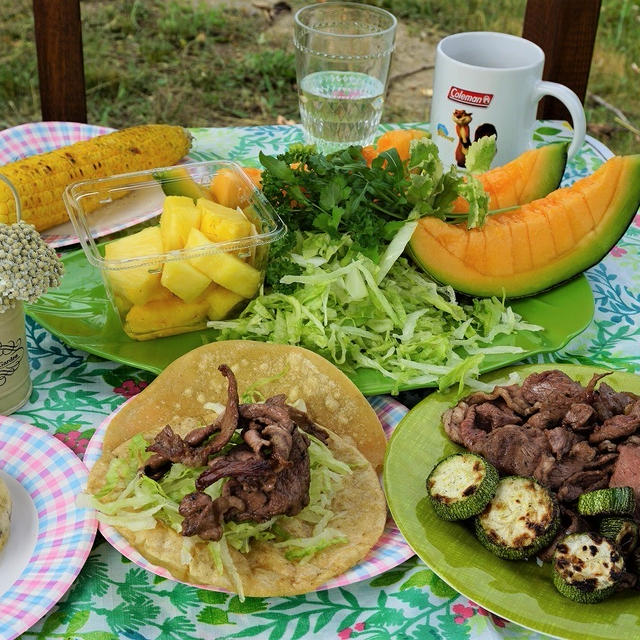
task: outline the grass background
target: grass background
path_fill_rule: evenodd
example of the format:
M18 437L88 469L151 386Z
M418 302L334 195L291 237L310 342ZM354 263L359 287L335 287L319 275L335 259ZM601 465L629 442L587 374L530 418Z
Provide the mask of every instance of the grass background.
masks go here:
M277 116L298 120L298 113L292 43L268 29L266 14L248 1L146 0L82 0L81 5L88 122L118 128L148 122L163 122L193 126L214 126L276 123ZM595 51L585 107L590 132L619 154L640 152L640 4L627 0L603 0ZM13 0L0 6L0 129L41 119L31 0ZM434 42L447 33L465 30L488 29L520 35L526 0L452 2L448 0L370 0L371 4L387 7L407 26L409 33L428 33ZM421 113L393 112L393 120L424 120L424 108ZM309 2L289 0L293 10ZM269 4L264 0L254 4Z

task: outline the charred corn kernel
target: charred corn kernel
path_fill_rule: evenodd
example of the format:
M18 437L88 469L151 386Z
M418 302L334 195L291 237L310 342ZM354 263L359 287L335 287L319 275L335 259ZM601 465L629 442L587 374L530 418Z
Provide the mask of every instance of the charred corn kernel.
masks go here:
M22 208L22 220L33 224L39 232L69 220L62 198L62 194L67 185L78 180L91 179L175 164L190 151L191 136L185 128L179 126L150 124L132 127L102 135L45 153L32 156L0 167L0 172L13 183L20 197ZM8 224L15 221L15 202L10 190L5 184L0 183L0 223Z

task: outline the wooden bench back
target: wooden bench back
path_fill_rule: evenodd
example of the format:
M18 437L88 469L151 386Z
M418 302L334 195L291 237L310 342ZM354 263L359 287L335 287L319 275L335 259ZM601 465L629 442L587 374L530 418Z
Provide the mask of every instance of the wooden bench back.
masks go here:
M87 113L81 27L80 0L33 0L42 119L64 121L87 122ZM600 10L601 0L527 0L522 36L540 45L546 56L544 79L561 83L573 89L584 103ZM540 118L567 119L566 110L557 100L543 98L538 114Z

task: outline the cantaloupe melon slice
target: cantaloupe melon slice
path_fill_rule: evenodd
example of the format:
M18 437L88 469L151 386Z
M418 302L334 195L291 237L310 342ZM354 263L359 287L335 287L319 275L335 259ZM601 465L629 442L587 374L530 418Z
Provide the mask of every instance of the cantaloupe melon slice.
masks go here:
M635 216L640 204L640 155L613 157L591 175L578 181L570 187L558 189L545 197L523 205L514 211L489 216L483 228L470 230L461 224L450 224L436 218L427 217L420 220L408 250L416 262L439 282L452 285L459 292L475 296L505 295L509 298L528 296L553 287L579 274L602 259L622 236Z
M568 142L555 142L525 152L507 164L492 169L478 176L489 197L489 209L493 210L521 205L543 197L559 187L566 166ZM453 205L453 213L468 212L468 203L462 198L458 198Z

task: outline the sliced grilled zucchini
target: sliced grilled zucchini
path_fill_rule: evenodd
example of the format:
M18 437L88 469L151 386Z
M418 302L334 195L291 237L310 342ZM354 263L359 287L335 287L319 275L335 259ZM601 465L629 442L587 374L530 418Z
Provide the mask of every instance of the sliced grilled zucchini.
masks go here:
M578 512L582 515L633 515L635 508L635 496L632 487L608 487L610 488L596 490L584 493L579 496L577 506Z
M551 543L560 525L559 510L555 497L533 478L517 476L507 476L499 482L494 496L483 512L475 518L475 533L482 545L501 558L515 560L531 557L541 549Z
M451 455L437 463L427 478L426 485L428 494L436 514L441 518L447 520L460 520L470 518L481 512L486 506L494 495L499 479L497 470L481 456L468 452L464 452Z
M575 533L567 536L557 545L553 560L553 583L561 594L577 602L586 603L594 603L603 600L613 593L616 584L623 574L624 568L624 560L617 548L610 541L596 533Z
M612 517L605 517L600 521L599 528L599 532L613 543L617 545L623 555L627 555L637 547L639 533L638 524L634 521L628 518Z

